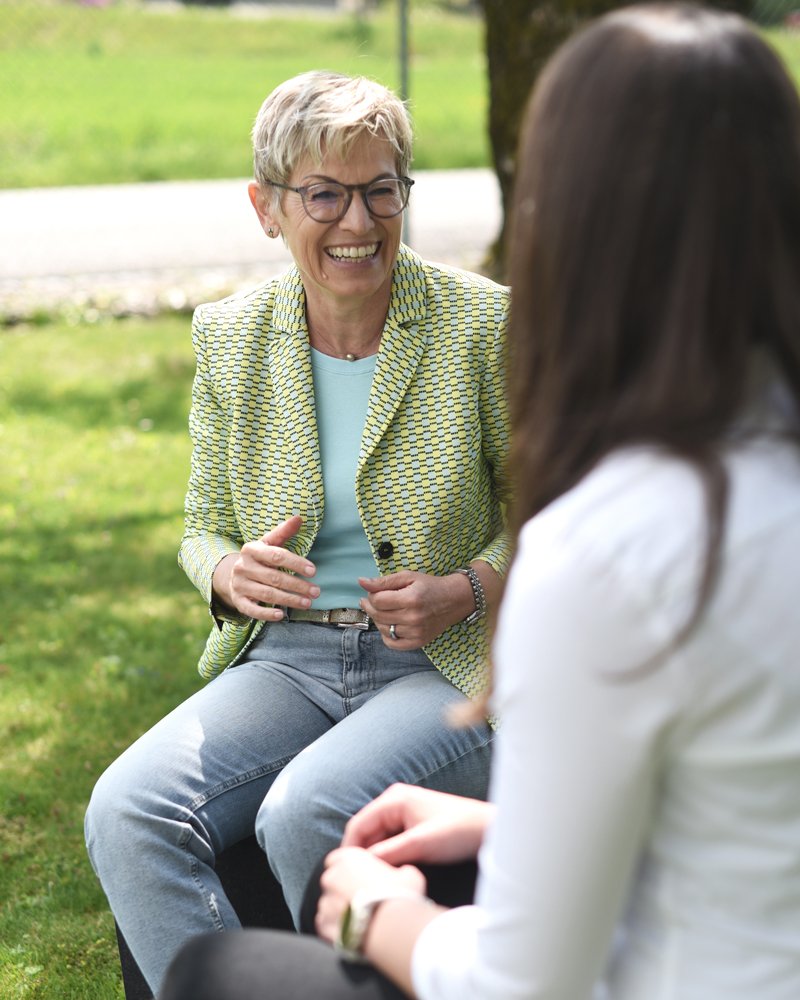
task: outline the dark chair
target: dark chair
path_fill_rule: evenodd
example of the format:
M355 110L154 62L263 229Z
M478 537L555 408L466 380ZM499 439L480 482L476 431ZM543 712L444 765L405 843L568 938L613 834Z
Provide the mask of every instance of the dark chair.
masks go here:
M216 868L223 886L243 926L291 931L293 924L281 890L255 838L251 837L229 848L218 857ZM442 866L421 866L428 880L428 890L430 897L445 906L464 905L472 901L476 875L476 866L472 861L461 864ZM126 1000L153 1000L153 996L118 926L116 930ZM316 876L311 882L303 907L301 922L304 931L311 933L318 894Z

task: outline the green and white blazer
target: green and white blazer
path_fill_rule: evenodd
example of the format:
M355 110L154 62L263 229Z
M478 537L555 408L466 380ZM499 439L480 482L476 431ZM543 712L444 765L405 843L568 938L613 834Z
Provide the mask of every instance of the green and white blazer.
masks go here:
M403 246L395 267L390 304L371 387L355 482L357 506L377 564L383 574L406 569L444 575L479 558L502 574L506 572L512 545L506 530L508 419L504 380L504 347L509 290L481 277L427 262ZM193 319L193 339L197 360L190 418L193 451L179 563L209 603L213 571L219 560L295 513L303 518L302 530L288 545L306 556L322 523L325 510L303 285L297 268L251 291L198 307ZM479 693L485 681L486 622L451 627L424 649L435 666L467 695ZM197 669L208 679L237 662L265 624L244 617L215 622Z

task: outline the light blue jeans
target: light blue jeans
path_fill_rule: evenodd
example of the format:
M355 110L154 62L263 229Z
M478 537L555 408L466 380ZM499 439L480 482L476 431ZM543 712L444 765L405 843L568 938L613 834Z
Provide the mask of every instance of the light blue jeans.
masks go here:
M393 782L402 781L474 797L486 797L492 735L486 726L452 729L443 717L448 704L464 699L420 651L390 651L377 632L296 622L269 624L240 665L230 668L164 718L117 759L98 780L86 816L87 849L116 919L144 975L156 996L170 960L189 937L240 925L214 871L216 855L255 831L282 888L296 924L307 883L323 856L339 844L346 819Z

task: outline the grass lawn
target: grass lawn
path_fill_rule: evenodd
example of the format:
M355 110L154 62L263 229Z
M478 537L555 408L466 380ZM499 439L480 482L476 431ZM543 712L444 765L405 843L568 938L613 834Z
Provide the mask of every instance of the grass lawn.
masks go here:
M201 683L193 669L209 623L201 600L175 564L189 454L186 420L193 365L187 317L144 322L122 321L98 326L15 328L0 334L0 450L4 458L0 494L0 588L5 604L0 653L0 998L103 1000L122 997L112 921L83 849L82 816L95 777L128 743Z
M796 31L792 32L776 29L772 29L762 33L776 50L781 57L789 72L797 84L800 86L800 32Z
M300 13L254 18L236 17L224 8L164 6L119 0L107 8L85 7L73 0L0 0L0 188L178 179L236 177L250 175L249 129L262 98L279 82L305 69L322 68L369 75L396 89L400 88L398 0L385 0L370 14ZM490 161L486 124L487 88L481 17L440 7L432 0L410 0L410 98L417 134L416 169L486 166ZM766 32L783 56L796 79L800 79L800 33Z
M262 100L278 83L299 72L317 67L367 75L399 89L399 24L396 3L386 3L368 16L324 13L244 19L219 8L158 9L125 2L106 8L90 8L59 0L0 0L0 188L174 179L238 177L250 174L249 130ZM410 96L417 134L417 169L482 166L489 162L486 128L486 88L482 25L478 17L441 11L420 0L410 3Z

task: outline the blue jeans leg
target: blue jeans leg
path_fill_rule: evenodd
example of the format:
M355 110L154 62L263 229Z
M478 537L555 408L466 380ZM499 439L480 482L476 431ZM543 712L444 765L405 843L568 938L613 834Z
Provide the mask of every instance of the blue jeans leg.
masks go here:
M441 705L460 696L421 653L399 653L386 649L378 633L332 629L298 622L269 626L244 663L225 672L163 719L115 761L98 781L86 814L86 836L90 858L136 961L156 995L170 960L185 941L200 933L238 926L239 922L215 873L216 854L254 832L258 814L260 838L280 855L273 863L297 920L301 896L318 862L338 841L349 814L394 780L417 780L439 788L450 772L459 779L451 790L483 796L487 787L489 734L450 734L441 721ZM351 739L318 753L316 740L344 725L344 735L371 703L398 686L386 712L369 711ZM305 748L309 748L289 790L259 811L278 774ZM349 766L330 757L361 743ZM301 809L295 793L301 780L307 808ZM293 818L308 826L299 833ZM286 809L273 809L282 798ZM285 851L284 839L296 841Z
M447 708L466 699L426 659L416 670L399 673L377 689L369 687L369 668L364 669L366 690L361 693L357 679L351 676L351 712L293 759L281 772L267 794L256 821L256 833L282 889L297 926L307 885L310 860L316 867L323 857L339 844L345 823L355 812L394 782L406 782L466 796L485 799L488 787L492 733L486 724L455 728L447 723ZM382 641L376 633L362 634L361 645L373 643L373 655L382 657ZM371 654L364 652L360 663L351 665L351 675L364 665Z
M275 776L292 757L331 724L329 717L290 682L247 664L224 673L168 715L127 750L98 780L87 811L86 834L89 856L130 949L155 995L171 958L186 940L200 933L240 926L213 867L218 853L253 833L256 813Z

